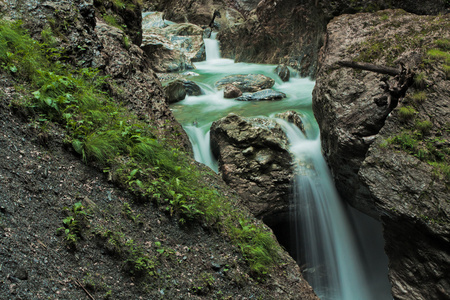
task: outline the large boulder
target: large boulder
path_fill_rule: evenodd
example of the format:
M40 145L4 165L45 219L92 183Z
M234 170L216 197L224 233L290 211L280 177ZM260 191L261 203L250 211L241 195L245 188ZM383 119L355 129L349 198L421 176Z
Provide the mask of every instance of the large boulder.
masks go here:
M110 92L116 99L125 105L129 109L135 112L141 118L156 126L161 128L161 134L166 139L168 131L181 138L173 142L180 148L190 151L191 148L189 140L181 125L177 122L168 106L162 86L154 73L149 67L148 61L144 54L143 50L134 44L130 44L129 49L124 49L123 39L124 32L115 27L111 26L98 19L95 29L96 34L102 46L102 50L94 59L92 65L102 70L109 76Z
M219 162L219 171L226 183L237 191L255 216L263 218L270 217L277 214L283 214L288 215L289 207L290 183L293 175L292 158L287 148L288 141L286 136L279 125L273 120L257 118L243 118L234 114L229 115L213 123L211 127L211 144L212 150Z
M450 24L448 16L417 16L401 10L387 10L382 12L340 16L332 20L327 27L327 40L321 51L320 67L313 95L313 109L320 128L323 150L335 180L337 188L342 197L355 207L382 222L385 241L385 249L389 259L389 274L394 299L450 299L450 280L447 275L450 271L450 206L448 194L449 178L447 169L450 161L449 120L450 83L444 70L446 62L433 53L448 53L449 28ZM385 100L392 96L385 88L385 82L393 83L397 78L366 71L343 67L338 63L345 60L395 67L402 63L416 72L415 85L407 90L398 107L392 110Z
M164 20L161 13L152 13L145 16L143 20L143 39L141 47L146 53L148 57L153 70L157 72L175 72L194 68L192 62L205 60L206 54L203 39L203 29L193 24L184 23L178 24Z
M243 92L256 92L265 89L269 89L274 85L275 81L271 78L261 74L249 74L245 75L230 75L223 78L215 83L215 87L220 90L223 89L226 85L231 84L237 87Z
M241 101L267 101L282 100L280 99L286 98L286 94L276 91L272 89L266 89L253 93L244 95L237 98L236 99L236 100Z
M176 81L169 82L164 88L164 89L168 103L170 104L178 102L184 99L185 98L187 93L184 85L183 81L179 80L174 80Z

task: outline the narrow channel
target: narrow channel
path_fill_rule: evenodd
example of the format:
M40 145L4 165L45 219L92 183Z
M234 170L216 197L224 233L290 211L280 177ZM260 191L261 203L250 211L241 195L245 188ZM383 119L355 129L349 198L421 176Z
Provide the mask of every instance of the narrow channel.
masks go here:
M217 162L210 151L209 132L212 123L232 112L245 117L272 117L277 113L293 110L300 113L307 133L307 137L292 124L279 120L289 139L291 151L301 163L299 173L296 177L292 199L295 209L291 214L291 219L280 223L286 228L273 228L278 238L302 268L305 277L322 300L359 300L392 299L387 273L387 258L384 253L381 224L351 209L339 198L321 152L319 129L311 109L312 93L315 82L307 78L293 77L287 82L282 82L274 73L275 65L236 63L232 60L220 58L219 45L212 35L212 39L205 39L206 53L206 60L195 64L195 75L188 78L201 86L205 94L198 96L188 96L182 101L171 106L177 120L184 126L193 146L195 159L207 165L217 172ZM287 97L280 101L243 102L223 98L223 91L217 91L214 87L214 83L227 75L238 74L265 74L276 81L273 89L286 93ZM290 231L289 236L276 233Z

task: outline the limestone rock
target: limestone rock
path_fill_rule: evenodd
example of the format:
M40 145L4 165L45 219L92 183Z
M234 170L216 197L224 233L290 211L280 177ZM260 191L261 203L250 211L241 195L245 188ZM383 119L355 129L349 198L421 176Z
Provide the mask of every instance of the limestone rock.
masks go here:
M226 84L224 88L224 98L236 98L242 95L242 91L239 88L232 84Z
M285 65L278 65L275 70L275 73L279 76L281 80L285 82L289 81L290 77L290 73L289 68Z
M143 39L141 47L147 54L153 70L157 72L175 72L194 68L192 62L205 60L206 56L202 35L203 35L203 29L193 24L184 23L178 24L166 21L162 19L162 15L157 13L148 15L144 18L143 27Z
M320 128L323 150L335 179L337 189L343 198L356 208L382 221L385 243L385 247L389 260L389 274L394 299L450 299L450 281L447 275L450 270L450 207L448 195L449 179L437 168L430 165L428 160L434 160L449 165L449 131L442 130L448 127L450 83L441 71L443 61L432 60L426 67L421 67L426 49L435 48L437 39L450 39L448 17L417 16L400 10L388 10L373 14L342 15L332 20L327 26L327 40L321 51L320 68L313 93L313 110ZM408 67L421 69L434 84L424 88L423 92L411 86L397 109L391 110L379 100L386 96L385 90L379 86L382 75L367 71L360 71L336 66L337 61L347 60L370 59L373 64L383 65L403 63ZM376 45L395 37L403 37L394 44L384 44L383 49L375 55L365 57ZM401 109L414 106L414 116L407 120L401 113ZM419 123L429 121L429 130L424 131L418 128ZM406 41L421 39L421 46L408 45ZM406 46L393 57L393 49L399 44ZM425 100L414 100L417 93L426 93Z
M187 95L194 96L198 96L203 94L203 92L198 84L193 81L184 79L182 81Z
M273 79L264 75L260 74L250 74L246 75L230 75L223 78L215 83L216 89L223 89L226 85L231 84L237 87L243 92L256 92L264 89L268 89L272 87L275 83Z
M186 90L183 81L179 80L175 80L167 84L164 88L164 89L168 103L170 104L178 102L182 100L186 97Z
M266 89L253 93L244 95L237 98L236 99L236 100L241 101L267 101L282 100L280 99L286 98L286 94L276 91L272 89Z
M292 158L287 148L287 138L279 125L272 120L257 118L243 118L234 114L229 115L213 123L211 129L211 145L214 155L219 159L219 171L226 183L236 190L254 214L259 217L265 218L281 213L287 213L289 208L290 183L293 173L291 162Z

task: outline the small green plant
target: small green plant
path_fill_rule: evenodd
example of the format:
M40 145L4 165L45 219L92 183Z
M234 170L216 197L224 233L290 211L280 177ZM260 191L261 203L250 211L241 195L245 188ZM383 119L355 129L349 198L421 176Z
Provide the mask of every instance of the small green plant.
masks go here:
M124 214L125 214L127 218L131 220L135 223L139 224L143 224L142 223L139 219L141 215L140 214L136 215L135 215L128 202L124 202L123 205L122 210Z
M123 42L125 49L129 50L131 46L128 36L124 33L123 36Z
M398 111L398 115L401 121L405 122L406 121L411 120L415 116L417 112L413 107L409 106L402 106Z
M416 128L424 135L430 134L429 133L433 125L429 120L425 120L423 121L417 121L415 125Z
M426 72L420 72L414 76L414 83L415 87L422 90L426 88L427 86L427 77L425 73Z
M191 292L198 295L207 295L210 291L213 285L214 285L215 279L213 275L209 273L205 272L203 272L194 282L194 284L190 289Z
M428 56L429 56L434 59L443 60L446 64L450 64L450 52L446 51L443 51L439 49L431 49L427 51Z
M81 238L81 233L86 221L87 214L81 202L76 202L70 209L66 208L64 209L70 211L71 214L63 220L63 226L57 229L59 231L63 231L65 235L66 241L70 246L75 246L77 241Z
M450 65L444 64L443 67L443 69L445 73L446 79L449 80L450 78Z
M418 104L421 103L422 103L426 100L427 96L426 92L425 91L421 91L419 92L415 92L411 97L414 102Z

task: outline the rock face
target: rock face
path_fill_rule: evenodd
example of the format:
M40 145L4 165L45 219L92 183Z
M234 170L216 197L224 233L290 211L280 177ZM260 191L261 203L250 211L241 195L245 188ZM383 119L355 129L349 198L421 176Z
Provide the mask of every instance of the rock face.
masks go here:
M236 100L241 101L269 101L280 100L284 98L286 98L286 94L270 89L265 89L263 90L249 94L238 97Z
M424 4L410 0L406 1L399 0L395 1L381 0L374 1L360 0L354 1L342 0L336 1L314 0L301 1L285 0L265 0L260 2L254 10L254 4L249 6L243 5L239 8L242 3L249 3L254 1L234 1L236 5L246 17L246 21L223 29L217 37L221 42L221 52L223 57L233 58L237 61L278 64L283 63L299 71L301 76L315 76L317 67L318 51L323 43L323 35L326 29L326 25L330 19L344 13L352 13L364 11L374 11L387 8L401 8L411 12L423 14L432 14L445 13L449 11L448 5L440 0L434 0L428 1Z
M450 24L448 16L422 17L399 10L389 10L371 14L343 15L332 20L327 27L327 40L321 51L320 67L313 95L313 110L320 127L323 150L335 179L336 186L342 197L358 209L380 220L383 225L386 252L389 259L389 275L392 285L392 292L395 299L450 299L450 280L447 275L450 271L450 205L448 199L449 176L445 170L449 163L449 87L448 75L442 72L445 62L427 51L434 49L448 53L448 48L440 46L440 39L449 40L450 36L447 29ZM380 79L387 75L341 67L336 63L343 60L351 60L395 67L402 63L416 71L415 85L409 89L397 108L392 111L379 99L387 97L385 90L380 86ZM388 77L385 81L395 80Z
M206 59L206 54L202 37L203 33L203 29L193 24L184 23L180 24L164 21L160 12L159 14L150 14L144 18L143 30L144 30L141 48L145 51L150 60L152 68L155 72L172 72L195 68L193 67L192 62L200 61Z
M99 10L107 14L116 12L114 7L104 7L97 1L93 2L80 0L74 1L49 1L43 2L34 0L25 2L21 1L10 1L9 5L0 8L11 19L21 19L32 36L38 39L43 28L50 28L57 34L53 34L54 44L64 49L68 61L79 67L87 67L98 68L102 75L109 75L108 83L105 87L112 96L135 112L143 119L161 128L161 134L173 137L178 136L182 137L173 141L177 147L190 151L190 141L181 126L175 119L166 102L161 84L149 68L150 64L143 51L131 41L141 39L138 35L129 38L128 46L124 41L128 38L127 32L110 25L100 18L94 18L100 15ZM123 9L117 10L117 19L129 28L136 28L133 22L139 21L138 27L140 28L140 5L130 5ZM138 15L134 21L130 19L132 9L136 9ZM140 32L139 28L135 33Z
M237 87L243 92L256 92L265 89L269 89L274 85L275 81L271 78L261 74L250 74L246 75L233 75L227 76L216 82L215 85L218 90L223 89L226 85L231 84Z
M238 192L255 216L263 218L273 216L277 214L287 213L289 208L290 183L293 173L291 162L292 158L287 149L287 138L279 125L275 122L270 120L257 118L247 119L234 114L229 115L213 123L211 129L211 145L214 155L219 159L219 171L226 183Z

